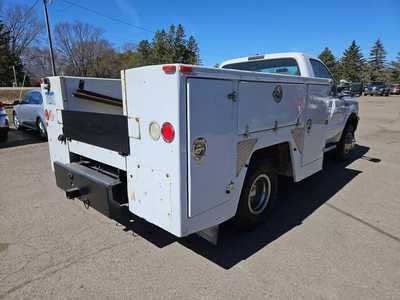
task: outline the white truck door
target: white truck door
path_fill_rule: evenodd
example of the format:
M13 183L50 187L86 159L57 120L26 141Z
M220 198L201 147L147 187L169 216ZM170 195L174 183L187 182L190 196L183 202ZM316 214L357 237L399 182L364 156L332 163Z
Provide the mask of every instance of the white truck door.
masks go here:
M304 132L303 156L302 163L303 166L322 158L326 140L326 135L328 119L328 114L327 99L329 96L330 86L326 85L317 85L309 84L306 103L306 114Z
M347 108L343 99L343 98L332 97L329 101L328 104L329 120L328 129L328 133L327 138L330 139L338 135L341 131L343 127L346 120L346 116Z
M234 177L235 156L233 143L234 131L234 101L228 98L233 91L233 82L228 80L219 80L188 78L187 84L188 150L188 216L193 217L217 206L231 198L229 191L231 181Z

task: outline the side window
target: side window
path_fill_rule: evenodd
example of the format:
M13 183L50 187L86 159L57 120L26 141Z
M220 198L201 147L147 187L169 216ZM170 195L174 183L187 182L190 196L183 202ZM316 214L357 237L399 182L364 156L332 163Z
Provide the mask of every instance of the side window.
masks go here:
M28 104L30 103L31 93L27 93L22 99L21 104Z
M322 78L333 79L332 76L327 68L320 62L314 59L310 59L310 62L314 73L314 77Z
M294 58L280 58L278 59L271 59L252 61L243 62L239 63L235 63L223 66L224 69L232 69L250 71L260 72L267 73L275 73L300 76L300 71L297 62Z
M39 105L42 104L43 100L42 102L42 97L40 92L32 92L31 95L30 99L30 103L33 104Z

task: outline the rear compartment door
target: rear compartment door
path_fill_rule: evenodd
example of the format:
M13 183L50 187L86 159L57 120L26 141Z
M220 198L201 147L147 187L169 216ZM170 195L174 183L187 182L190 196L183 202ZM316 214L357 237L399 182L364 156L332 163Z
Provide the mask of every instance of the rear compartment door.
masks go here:
M225 202L230 200L229 190L231 181L234 177L234 148L233 142L234 132L234 110L235 102L231 99L231 95L234 89L233 82L228 80L201 79L197 78L188 78L187 83L188 150L188 216L193 217L213 208Z

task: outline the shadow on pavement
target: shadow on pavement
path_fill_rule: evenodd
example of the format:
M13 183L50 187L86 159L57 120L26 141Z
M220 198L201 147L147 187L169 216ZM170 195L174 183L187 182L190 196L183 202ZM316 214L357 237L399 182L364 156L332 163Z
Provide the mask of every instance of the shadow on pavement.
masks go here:
M40 143L46 142L46 141L42 139L38 132L34 131L35 130L25 129L18 130L11 128L10 129L8 135L8 140L0 143L0 149L13 147L31 144Z
M337 162L328 155L324 162L324 169L316 174L298 183L293 183L291 179L282 177L280 181L278 203L270 220L265 224L260 226L252 232L237 232L233 225L229 221L221 226L218 246L213 245L196 235L192 235L186 238L179 239L155 226L135 217L129 223L124 222L126 232L130 230L159 247L164 247L174 242L178 242L188 248L225 269L229 269L241 261L249 257L295 227L302 224L305 219L326 202L358 175L362 172L347 168L349 164L358 159L365 159L378 164L379 159L364 156L370 148L358 145L351 160L345 162Z

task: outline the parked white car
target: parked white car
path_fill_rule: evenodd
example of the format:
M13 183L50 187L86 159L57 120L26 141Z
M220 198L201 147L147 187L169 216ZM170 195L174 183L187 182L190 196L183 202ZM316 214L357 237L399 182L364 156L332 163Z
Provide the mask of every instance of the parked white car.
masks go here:
M47 138L46 122L45 119L44 114L43 99L40 90L32 90L25 95L21 101L14 102L13 115L13 121L15 129L28 128L37 130L44 139Z
M4 103L0 102L0 142L3 142L7 140L8 136L9 126L9 122L8 117L3 104Z

